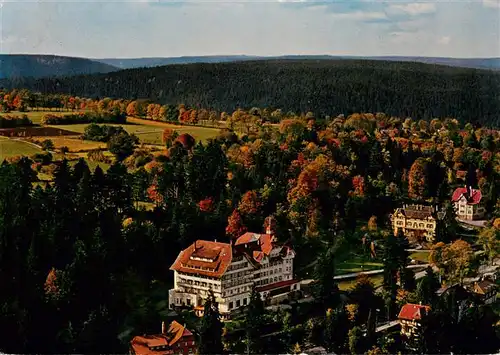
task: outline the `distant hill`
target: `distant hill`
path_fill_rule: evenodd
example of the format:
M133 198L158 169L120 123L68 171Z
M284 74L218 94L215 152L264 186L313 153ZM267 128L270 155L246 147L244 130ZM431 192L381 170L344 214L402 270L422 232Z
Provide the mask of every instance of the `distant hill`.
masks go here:
M242 61L267 60L331 60L354 59L415 62L420 63L445 65L457 67L483 69L500 70L500 58L456 58L434 57L415 57L393 56L383 56L379 57L373 56L362 57L354 56L307 55L290 55L269 57L257 56L247 56L243 55L233 56L198 56L143 58L117 59L94 59L97 61L123 69L161 66L175 64L210 63L220 63Z
M248 108L255 107L280 108L285 111L303 112L312 111L316 114L325 115L349 114L355 112L384 112L390 115L423 119L454 117L463 121L486 124L490 126L500 126L500 72L416 63L375 60L290 60L265 60L224 63L200 63L124 70L102 74L57 78L2 80L0 84L9 87L22 87L47 93L65 93L88 97L105 97L135 99L141 98L164 104L180 104L231 112L238 107Z
M12 55L0 54L0 78L32 77L61 76L65 76L81 74L106 73L119 69L111 65L88 59L49 55L26 55L22 54L16 55Z
M218 63L242 61L261 59L263 57L253 56L246 56L243 55L239 56L194 56L172 57L167 57L163 58L159 57L153 58L130 58L121 59L117 58L101 59L94 59L94 60L123 69L127 69L160 66L176 64L208 63Z

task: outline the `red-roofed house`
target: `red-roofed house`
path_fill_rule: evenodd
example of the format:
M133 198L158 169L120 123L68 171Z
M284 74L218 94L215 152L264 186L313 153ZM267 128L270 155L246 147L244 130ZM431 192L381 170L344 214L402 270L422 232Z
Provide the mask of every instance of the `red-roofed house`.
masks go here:
M457 188L452 195L452 201L454 204L456 211L457 217L464 220L471 220L480 219L484 217L485 210L481 203L482 195L480 190L471 188L470 186L465 186L467 187Z
M408 303L403 306L398 316L399 321L401 326L401 334L407 338L418 336L418 330L420 327L422 321L430 310L430 306L425 305L411 304Z
M192 332L176 321L173 321L167 330L163 321L162 324L162 333L157 335L146 335L134 337L130 343L130 355L158 355L181 354L183 355L194 354L196 350L195 338Z
M249 301L252 287L254 284L264 299L276 300L287 297L289 293L300 289L300 282L293 278L293 260L296 254L290 247L277 244L269 228L265 234L246 233L239 237L233 244L199 240L181 252L170 269L174 271L174 288L169 291L169 301L170 309L185 306L193 307L199 316L204 312L202 306L211 288L219 305L219 310L223 318L229 318L231 312L247 305Z

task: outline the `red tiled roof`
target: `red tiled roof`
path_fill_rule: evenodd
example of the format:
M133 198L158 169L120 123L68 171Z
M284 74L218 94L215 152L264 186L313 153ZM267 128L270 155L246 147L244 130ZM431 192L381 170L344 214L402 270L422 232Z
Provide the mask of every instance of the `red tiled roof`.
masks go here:
M275 283L264 285L265 286L256 287L256 289L258 292L262 292L280 288L290 286L299 282L299 280L287 280L285 281L280 281Z
M471 193L469 197L468 194L466 186L461 188L457 188L454 192L452 196L452 200L453 202L457 202L462 196L465 196L467 200L470 205L478 204L482 198L482 194L480 190L476 189L471 189Z
M430 311L430 306L424 305L411 304L407 304L402 307L398 317L399 319L410 320L420 320L422 317L422 310Z
M151 335L137 336L132 339L131 345L136 355L149 355L153 354L157 355L167 353L175 343L176 344L181 338L191 336L194 334L176 321L173 321L170 325L168 330L165 334ZM163 349L152 349L152 347L166 347Z
M238 238L235 243L235 246L241 246L247 244L252 246L253 251L250 255L256 262L260 263L265 255L269 255L273 248L272 235L268 234L262 234L247 232Z
M256 243L259 245L262 252L268 256L272 249L272 235L268 234L262 234L247 232L238 238L235 243L236 246L251 243Z
M232 260L232 249L230 244L210 241L198 240L180 253L170 270L174 270L179 272L193 274L199 274L210 277L220 278L226 271ZM202 258L200 259L195 259L193 258Z

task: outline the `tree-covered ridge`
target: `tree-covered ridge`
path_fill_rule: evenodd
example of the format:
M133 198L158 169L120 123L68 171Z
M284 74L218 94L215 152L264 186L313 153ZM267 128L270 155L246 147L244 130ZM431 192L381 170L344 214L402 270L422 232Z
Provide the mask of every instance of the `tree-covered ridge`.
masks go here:
M233 112L236 108L265 107L279 108L284 111L305 112L312 111L317 115L327 115L350 114L356 112L385 112L390 115L423 119L453 117L463 121L499 126L500 100L497 93L500 89L500 74L494 72L415 63L353 60L320 60L310 61L290 60L284 61L271 60L265 61L230 63L175 65L151 68L125 70L106 74L60 78L26 79L3 81L3 85L9 87L24 87L47 93L61 93L89 97L106 97L135 99L146 98L160 104L176 104L183 103L189 106Z
M100 73L113 71L118 69L118 67L90 59L51 55L6 54L0 54L0 78L33 77L37 78L42 77Z

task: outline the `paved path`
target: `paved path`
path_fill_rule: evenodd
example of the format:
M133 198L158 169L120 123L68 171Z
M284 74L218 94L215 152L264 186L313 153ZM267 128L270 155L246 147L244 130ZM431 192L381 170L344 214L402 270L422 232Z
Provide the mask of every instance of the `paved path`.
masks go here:
M485 227L485 225L487 221L485 220L464 220L457 218L457 221L463 224L464 224L476 227Z
M360 275L375 275L383 273L384 269L376 269L378 270L374 270L362 272L358 272L341 275L334 276L334 280L343 280L355 278ZM407 267L408 269L425 268L431 264L419 264L417 265L408 265ZM303 284L308 284L315 280L311 279L307 279L300 282ZM421 272L425 272L425 270Z
M376 328L376 332L381 332L391 328L398 325L399 324L399 320L394 320L379 326Z

